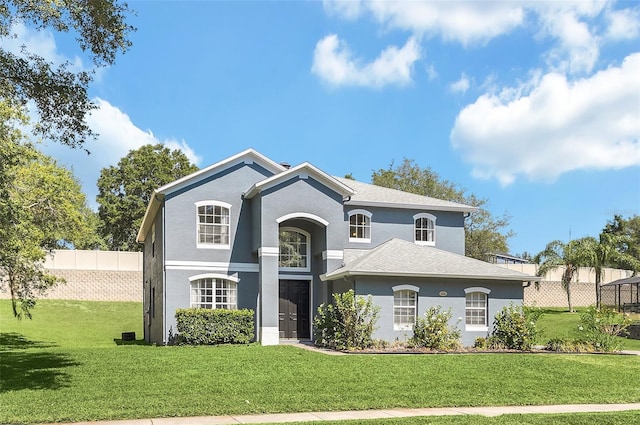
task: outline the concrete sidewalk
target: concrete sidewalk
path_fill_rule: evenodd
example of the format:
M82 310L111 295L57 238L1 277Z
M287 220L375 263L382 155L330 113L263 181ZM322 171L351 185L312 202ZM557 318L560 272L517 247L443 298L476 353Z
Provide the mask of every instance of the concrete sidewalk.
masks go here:
M403 418L409 417L426 416L477 415L492 417L508 414L538 414L571 413L616 412L622 411L637 410L640 423L640 403L631 403L629 404L584 404L533 406L468 407L432 408L407 408L376 410L321 412L291 413L244 415L142 419L110 421L84 422L65 425L207 425L250 424L349 420L364 419Z

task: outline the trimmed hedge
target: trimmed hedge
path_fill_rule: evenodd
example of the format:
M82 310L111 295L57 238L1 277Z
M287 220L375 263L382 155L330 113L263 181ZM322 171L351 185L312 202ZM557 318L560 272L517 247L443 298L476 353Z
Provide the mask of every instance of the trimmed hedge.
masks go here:
M178 334L176 342L181 344L198 345L233 344L246 344L252 341L254 337L254 311L249 309L235 310L213 309L203 309L189 308L189 309L176 309L177 330Z

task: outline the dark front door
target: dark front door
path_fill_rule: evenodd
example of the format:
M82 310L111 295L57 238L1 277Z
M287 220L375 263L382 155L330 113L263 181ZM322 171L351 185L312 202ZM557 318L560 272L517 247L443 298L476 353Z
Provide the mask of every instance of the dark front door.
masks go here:
M279 280L279 338L306 339L310 339L310 297L309 288L310 284L308 281L292 280Z

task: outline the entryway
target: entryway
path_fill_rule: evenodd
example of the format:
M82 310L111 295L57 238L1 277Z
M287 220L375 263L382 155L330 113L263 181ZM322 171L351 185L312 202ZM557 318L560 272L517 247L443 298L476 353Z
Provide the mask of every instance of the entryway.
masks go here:
M305 280L279 280L279 338L284 339L310 339L310 282Z

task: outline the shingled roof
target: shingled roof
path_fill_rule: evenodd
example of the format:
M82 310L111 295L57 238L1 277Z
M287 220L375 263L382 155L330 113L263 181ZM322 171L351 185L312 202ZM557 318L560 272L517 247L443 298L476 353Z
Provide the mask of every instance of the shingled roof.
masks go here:
M393 238L368 251L345 249L345 264L341 267L322 276L322 280L332 280L346 276L379 276L430 277L503 280L520 281L540 281L539 277L525 274L478 260L428 246L423 246L404 240Z
M397 190L344 178L334 177L339 181L352 188L355 192L344 205L371 206L375 206L401 208L438 210L449 211L472 212L478 208L463 204Z

